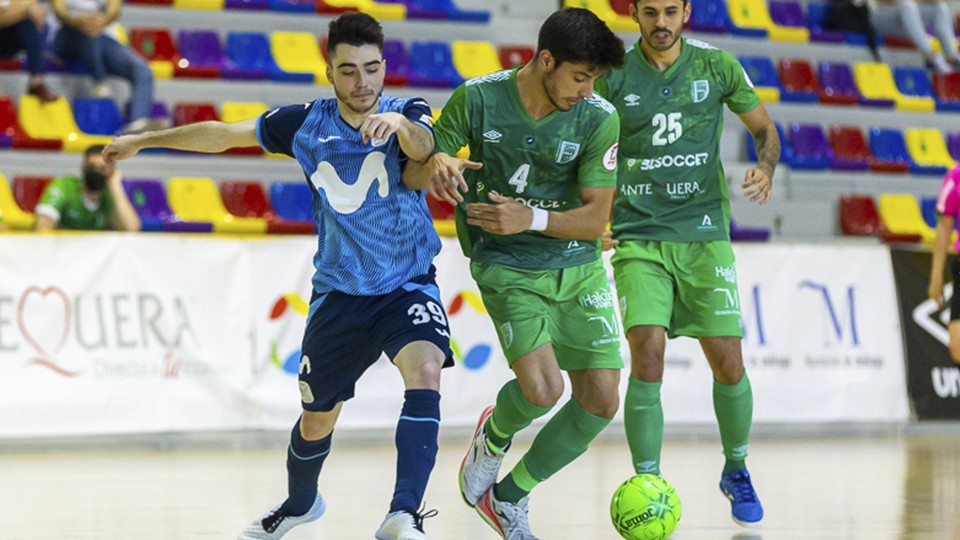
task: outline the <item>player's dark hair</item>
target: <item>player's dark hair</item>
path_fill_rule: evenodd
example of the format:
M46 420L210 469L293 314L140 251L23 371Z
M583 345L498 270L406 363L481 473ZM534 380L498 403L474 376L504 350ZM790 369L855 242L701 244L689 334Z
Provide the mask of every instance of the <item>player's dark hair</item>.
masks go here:
M105 147L104 145L94 145L87 148L84 152L84 162L92 155L97 154L101 154Z
M553 55L558 66L564 62L585 63L591 67L606 70L613 67L619 67L624 63L624 43L608 28L605 23L589 10L578 8L567 8L551 14L542 25L539 32L537 54L547 49Z
M382 52L384 47L384 36L382 28L378 21L372 17L364 13L349 12L341 15L329 23L327 47L327 55L331 55L339 44L345 44L353 46L374 45Z

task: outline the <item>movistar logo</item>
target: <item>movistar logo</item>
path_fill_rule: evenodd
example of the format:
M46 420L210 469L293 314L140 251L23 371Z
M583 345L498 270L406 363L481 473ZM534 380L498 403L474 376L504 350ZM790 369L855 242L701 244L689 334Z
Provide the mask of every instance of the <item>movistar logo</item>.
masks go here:
M351 214L360 208L366 199L370 187L374 182L378 182L378 193L381 198L389 196L389 176L384 164L385 156L382 152L370 152L363 162L355 183L347 184L328 161L319 162L316 170L310 177L311 182L318 190L322 188L331 207L340 214Z

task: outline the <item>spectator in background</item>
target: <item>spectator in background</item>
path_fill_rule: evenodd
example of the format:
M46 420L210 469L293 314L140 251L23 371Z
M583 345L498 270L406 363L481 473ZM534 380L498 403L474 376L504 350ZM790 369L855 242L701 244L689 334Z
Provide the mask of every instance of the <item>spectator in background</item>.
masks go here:
M960 163L945 175L936 205L939 216L932 256L930 282L928 290L929 298L935 301L941 309L945 306L943 274L950 241L960 209ZM951 272L953 284L953 291L951 302L950 322L948 326L950 355L954 363L960 364L960 289L960 259L953 258ZM960 251L960 238L954 249Z
M82 171L83 178L68 176L57 178L46 187L36 208L36 230L66 229L79 230L103 230L140 231L140 220L124 191L121 180L121 171L112 163L106 162L101 154L103 145L89 147L84 154Z
M44 101L54 101L58 97L44 83L44 45L46 28L44 22L46 16L44 8L38 4L37 0L0 0L0 59L10 58L21 51L25 51L30 75L27 92L38 97Z
M956 46L951 11L945 0L867 0L871 9L870 20L873 26L880 35L892 37L905 37L910 39L913 44L922 54L926 67L934 74L944 74L954 71L960 71L960 56ZM926 28L930 28L943 47L943 54L935 53L928 39Z
M52 9L62 26L55 34L53 49L57 55L67 61L80 60L94 80L93 96L104 98L111 97L112 93L106 82L107 75L114 75L124 78L131 83L131 95L128 110L128 122L121 131L129 134L168 127L166 120L149 118L153 100L153 74L147 62L129 48L118 42L119 30L116 22L120 15L121 0L51 0Z

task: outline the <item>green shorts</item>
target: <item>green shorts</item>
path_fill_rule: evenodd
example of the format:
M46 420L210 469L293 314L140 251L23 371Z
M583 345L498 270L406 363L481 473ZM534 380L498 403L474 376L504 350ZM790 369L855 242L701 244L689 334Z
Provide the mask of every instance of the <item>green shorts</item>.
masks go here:
M485 306L496 328L502 349L510 363L547 343L551 343L560 368L567 371L590 369L622 369L623 363L620 351L621 333L615 310L614 300L601 259L593 262L564 269L533 271L475 262L471 263L471 272L478 285Z
M611 260L613 266L624 329L642 325L666 327L670 339L677 336L700 337L743 336L734 254L729 241L695 242L665 242L640 240L621 242Z

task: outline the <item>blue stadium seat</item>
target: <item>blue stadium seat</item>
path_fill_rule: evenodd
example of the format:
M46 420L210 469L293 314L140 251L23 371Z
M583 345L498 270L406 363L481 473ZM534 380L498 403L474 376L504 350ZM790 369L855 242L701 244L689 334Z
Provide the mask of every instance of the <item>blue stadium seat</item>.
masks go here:
M909 96L930 98L936 102L936 111L960 112L960 102L946 101L941 100L934 92L932 85L926 70L918 67L895 67L893 75L897 87L902 94Z
M316 9L316 3L312 0L268 0L267 5L267 9L271 11L293 13L313 13Z
M411 47L411 67L408 79L408 86L426 87L455 88L465 81L454 66L451 47L448 42L434 41L418 42L414 41Z
M921 204L921 212L925 222L932 228L936 228L939 218L936 208L936 197L923 197L920 202Z
M280 69L272 55L269 39L266 34L257 32L230 32L227 36L227 49L226 54L230 61L225 67L222 78L229 79L267 78L271 80L283 82L314 82L314 73L291 73Z
M122 120L120 112L115 102L111 99L77 98L73 104L74 115L77 123L82 132L94 135L114 135L119 132L122 125Z
M689 22L690 29L697 32L714 33L728 33L731 26L726 4L724 0L702 0L697 3L696 9L691 10L691 16Z
M943 169L939 167L926 167L917 164L909 154L903 133L899 129L879 128L875 127L870 129L870 149L879 160L907 164L911 173L923 175L942 175Z
M276 215L286 220L297 221L313 221L313 193L310 187L304 181L299 182L273 182L270 186L270 201Z

